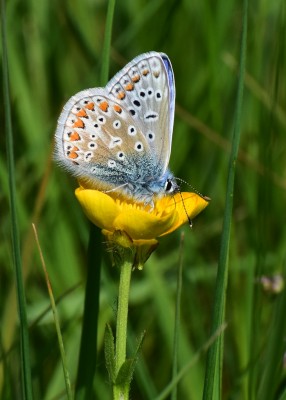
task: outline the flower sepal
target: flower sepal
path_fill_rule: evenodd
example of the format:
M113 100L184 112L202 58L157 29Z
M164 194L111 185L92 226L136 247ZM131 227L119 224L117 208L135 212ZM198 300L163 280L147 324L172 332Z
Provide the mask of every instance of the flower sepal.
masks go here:
M137 269L142 270L145 263L152 253L158 246L158 241L155 239L147 239L149 240L141 239L135 240L130 237L125 231L121 230L116 230L112 232L104 229L101 231L107 240L107 246L110 251L112 255L112 261L114 265L122 265L122 262L128 260L132 263L133 269Z

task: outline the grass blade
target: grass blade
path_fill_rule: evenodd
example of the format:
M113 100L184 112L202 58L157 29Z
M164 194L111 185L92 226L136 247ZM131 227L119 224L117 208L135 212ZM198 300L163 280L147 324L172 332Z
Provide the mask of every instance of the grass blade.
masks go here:
M174 346L173 353L172 374L172 380L174 380L178 372L178 354L179 338L180 316L181 301L182 285L183 261L184 234L182 232L181 236L179 256L179 262L177 276L177 280L176 303L175 320L174 335ZM177 400L177 385L174 385L171 396L171 400Z
M102 68L100 76L100 84L101 86L105 86L108 80L109 70L109 65L110 53L111 43L112 31L113 19L115 4L115 0L109 0L108 5L105 34L103 46L103 52L102 57L103 61L102 64Z
M18 309L20 325L21 369L22 384L23 398L28 400L33 398L32 391L31 368L29 351L29 335L26 308L26 302L23 281L19 234L17 213L16 210L16 194L15 175L14 162L13 139L12 125L10 103L9 84L8 63L7 44L6 33L5 0L1 0L1 5L2 46L3 60L3 91L6 123L5 128L6 133L7 149L8 170L9 178L9 190L10 202L11 220L12 224L11 228L13 259L16 281L17 295Z
M88 249L87 270L84 309L79 359L75 393L77 399L91 399L92 386L95 373L97 356L97 338L98 324L99 302L101 267L101 234L99 229L92 225L91 224Z
M241 115L243 96L244 77L246 53L247 25L248 0L244 0L243 5L243 21L242 38L240 54L240 59L239 76L237 97L231 153L229 163L227 187L225 212L224 217L220 253L217 275L214 308L213 313L212 332L215 332L223 322L225 313L226 296L226 292L228 280L228 261L230 237L232 213L233 207L233 198L236 162L239 148ZM220 399L222 395L221 390L222 373L223 343L224 335L221 335L208 350L203 398L205 400Z

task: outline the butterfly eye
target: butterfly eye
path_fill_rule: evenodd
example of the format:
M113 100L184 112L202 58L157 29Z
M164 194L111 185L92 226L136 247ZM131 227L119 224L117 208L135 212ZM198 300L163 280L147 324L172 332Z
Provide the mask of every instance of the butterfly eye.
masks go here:
M171 179L167 179L167 181L165 183L165 192L168 193L172 193L174 190L173 183Z

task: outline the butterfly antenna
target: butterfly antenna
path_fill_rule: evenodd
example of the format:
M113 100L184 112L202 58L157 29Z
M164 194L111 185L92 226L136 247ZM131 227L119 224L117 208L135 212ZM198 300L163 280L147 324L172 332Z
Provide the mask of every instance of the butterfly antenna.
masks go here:
M190 218L187 212L187 211L184 201L180 188L179 191L182 202L186 215L188 219L188 222L191 229L193 226L192 220Z
M200 193L200 192L189 183L186 181L180 178L176 177L175 178L175 179L180 181L181 182L185 184L191 188L193 192L200 196L200 197L205 198L205 196Z
M190 228L194 227L193 226L192 220L190 218L187 211L184 201L182 194L182 193L179 187L178 187L175 193L179 193L182 201L183 207L185 211L188 221ZM174 196L173 197L174 202L175 208L176 206L176 202Z

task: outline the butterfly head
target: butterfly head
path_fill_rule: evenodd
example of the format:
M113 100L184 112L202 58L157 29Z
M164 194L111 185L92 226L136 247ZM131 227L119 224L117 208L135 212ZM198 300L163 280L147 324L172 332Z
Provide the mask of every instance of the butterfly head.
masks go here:
M150 178L143 181L137 180L129 184L126 188L126 193L128 197L133 197L134 200L139 203L149 204L153 205L155 200L159 199L165 196L172 195L179 191L179 187L172 173L168 170L162 175L158 177L154 170L154 173L151 180Z

